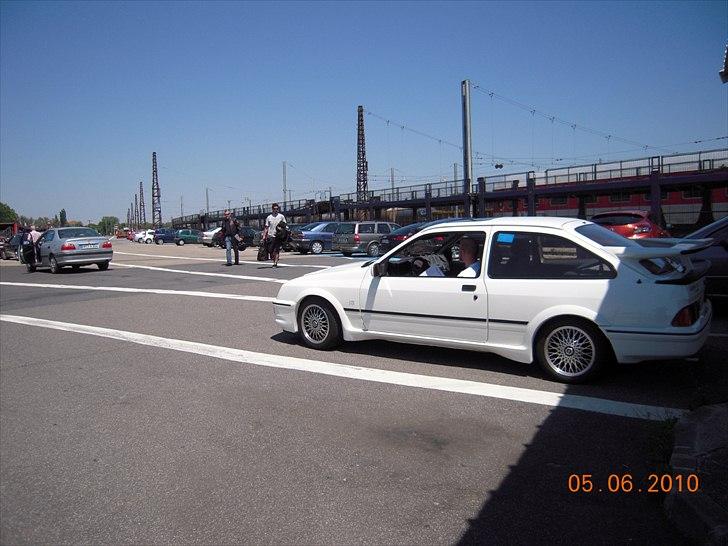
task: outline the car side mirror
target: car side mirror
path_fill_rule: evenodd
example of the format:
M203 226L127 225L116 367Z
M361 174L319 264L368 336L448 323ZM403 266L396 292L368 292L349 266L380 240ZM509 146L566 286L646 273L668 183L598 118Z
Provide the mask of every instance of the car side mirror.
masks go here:
M384 261L373 264L372 273L373 277L379 277L386 276L388 263L386 260Z

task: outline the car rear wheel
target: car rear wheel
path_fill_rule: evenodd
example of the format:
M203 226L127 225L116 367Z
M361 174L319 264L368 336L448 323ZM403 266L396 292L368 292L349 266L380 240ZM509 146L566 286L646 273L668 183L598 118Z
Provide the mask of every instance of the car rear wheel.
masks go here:
M26 264L26 268L28 273L32 273L36 271L36 265Z
M322 242L318 241L314 241L311 245L310 249L312 253L317 255L322 253L324 247Z
M556 320L548 324L539 335L536 345L536 358L539 364L549 377L563 383L583 383L593 378L602 371L612 358L611 348L608 342L596 326L584 320L566 318Z
M155 241L157 245L161 245L165 242L161 239L158 239Z
M368 246L367 251L368 256L373 257L375 257L379 255L379 243L377 242L373 242Z
M336 312L330 304L321 298L311 298L304 301L298 316L299 331L303 342L308 347L321 350L327 350L338 346L342 340L341 330Z
M145 242L145 244L151 244L152 242L152 240L151 239L147 239L143 242Z
M103 271L108 270L109 266L109 261L105 261L103 262L99 262L96 264L99 269L99 270Z
M183 246L185 244L184 240L180 240L177 242L178 246Z
M60 272L62 268L61 267L58 263L55 257L51 255L49 258L50 270L52 274L56 274Z

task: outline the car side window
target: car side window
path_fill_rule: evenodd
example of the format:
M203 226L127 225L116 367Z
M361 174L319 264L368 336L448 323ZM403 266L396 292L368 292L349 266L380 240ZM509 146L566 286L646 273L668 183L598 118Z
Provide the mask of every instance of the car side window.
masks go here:
M377 225L377 233L386 234L392 233L389 224L384 223L380 223L378 224Z
M373 234L375 229L375 225L373 224L359 224L358 234Z
M323 228L322 231L328 233L332 233L336 232L338 225L335 223L330 223Z
M434 232L418 238L406 244L388 259L386 275L390 277L456 277L460 276L473 278L479 276L480 266L486 235L482 232ZM474 245L470 242L472 255L475 261L463 262L459 248L464 238L473 239Z
M51 231L47 232L42 236L43 241L45 242L49 242L54 240L55 233Z
M511 279L581 279L612 278L616 277L616 271L609 263L574 242L559 236L542 233L500 231L495 233L492 239L488 270L488 276L492 278Z

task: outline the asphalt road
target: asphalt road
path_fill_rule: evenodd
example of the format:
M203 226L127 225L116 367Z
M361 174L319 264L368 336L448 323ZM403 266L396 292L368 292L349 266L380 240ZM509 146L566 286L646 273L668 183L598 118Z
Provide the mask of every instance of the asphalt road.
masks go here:
M253 248L243 253L241 266L223 267L224 251L196 246L153 246L117 241L111 269L28 273L16 262L0 262L0 311L3 317L22 317L26 324L0 321L0 543L203 543L374 544L615 542L682 543L662 513L662 495L645 493L648 474L664 472L670 427L660 420L624 417L601 412L606 400L680 410L728 399L724 353L728 346L726 316L716 318L708 345L699 359L650 363L617 368L595 385L568 387L546 380L536 368L486 354L377 342L350 343L331 353L308 350L274 324L271 302L283 280L349 261L344 257L283 255L279 269L256 261ZM298 359L517 388L548 398L555 393L595 402L593 411L553 405L328 375L290 367ZM608 476L632 474L636 488L630 493L608 493ZM571 474L591 474L595 485L592 493L569 493L568 481Z

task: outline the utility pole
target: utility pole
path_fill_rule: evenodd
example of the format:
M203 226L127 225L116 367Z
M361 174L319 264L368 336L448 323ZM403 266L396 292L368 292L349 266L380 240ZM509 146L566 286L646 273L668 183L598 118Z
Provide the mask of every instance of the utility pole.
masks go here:
M282 164L283 170L283 189L284 211L286 207L285 205L286 201L287 189L287 162L283 160Z
M230 207L231 202L232 201L228 199L227 202L228 206L227 207L228 210L230 210L231 206Z
M454 182L458 180L458 165L459 164L455 163L453 165L453 173L454 175L453 180Z
M391 168L390 171L390 176L391 188L392 194L394 194L395 188L394 172L394 168Z
M206 212L208 216L209 214L209 188L207 187L205 188L206 192Z
M184 216L183 207L183 195L180 195L180 215L181 217Z
M472 178L472 154L470 100L470 80L463 80L461 83L462 109L463 139L463 158L464 174L463 193L465 197L465 217L470 217L471 215L469 195Z
M356 179L357 187L357 201L360 202L366 201L368 196L368 163L366 157L363 105L359 105L357 111L358 115L357 128L357 175ZM358 219L362 220L366 218L367 214L366 210L362 209L358 209L357 214Z
M156 156L156 152L153 152L152 159L152 221L153 227L157 228L162 226L161 201L161 193L158 176Z

